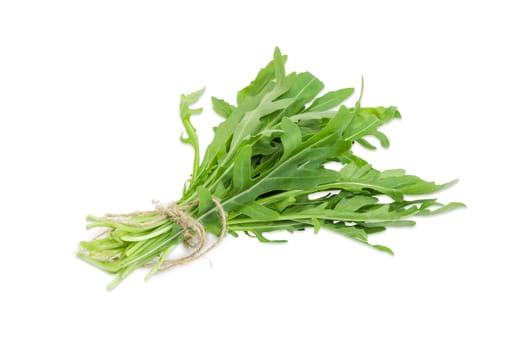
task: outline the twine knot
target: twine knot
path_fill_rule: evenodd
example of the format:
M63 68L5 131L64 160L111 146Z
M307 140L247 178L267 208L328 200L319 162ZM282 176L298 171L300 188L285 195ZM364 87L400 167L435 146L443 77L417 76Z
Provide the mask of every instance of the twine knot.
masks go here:
M227 226L226 213L219 200L213 197L212 200L221 219L221 229L217 240L205 249L206 243L206 231L203 225L196 219L187 212L191 208L196 207L199 203L198 199L184 205L180 206L175 202L167 206L163 206L159 203L155 201L156 210L164 216L170 218L181 227L182 233L184 238L183 242L187 248L193 250L189 254L180 258L165 260L157 271L163 271L171 268L174 266L190 262L199 258L206 254L222 241L226 234L227 230ZM150 263L144 266L150 266L154 264Z

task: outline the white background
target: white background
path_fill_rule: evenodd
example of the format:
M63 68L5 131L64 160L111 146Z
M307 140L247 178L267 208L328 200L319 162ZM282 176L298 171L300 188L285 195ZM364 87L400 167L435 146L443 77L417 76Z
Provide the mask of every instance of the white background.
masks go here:
M210 349L316 348L339 349L519 349L520 310L518 209L517 158L519 71L518 35L520 27L514 1L380 1L318 1L236 1L137 2L133 1L1 1L0 6L0 281L0 349L56 348L85 349ZM289 56L288 71L309 70L325 82L327 90L359 85L362 73L366 83L364 105L398 105L404 118L384 128L393 143L391 149L365 154L378 169L402 167L415 174L441 182L459 178L460 184L438 195L442 201L464 201L469 209L419 221L414 229L392 229L372 241L390 246L397 255L391 257L327 232L294 234L286 245L264 245L247 238L228 238L206 258L143 282L145 271L138 271L113 292L104 290L111 277L74 258L78 241L92 237L85 229L85 215L151 209L151 199L166 201L178 198L191 169L191 150L177 140L182 130L177 112L179 95L206 86L208 91L201 104L207 111L195 121L205 143L212 137L211 128L219 121L210 111L210 95L233 99L236 91L248 83L268 60L277 44Z

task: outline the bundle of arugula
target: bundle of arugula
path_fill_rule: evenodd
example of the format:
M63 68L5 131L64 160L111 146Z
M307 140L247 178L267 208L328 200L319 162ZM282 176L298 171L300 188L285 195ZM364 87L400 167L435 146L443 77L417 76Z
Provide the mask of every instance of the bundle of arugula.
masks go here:
M322 227L391 254L390 248L369 244L367 235L385 230L388 226L411 226L410 216L436 214L464 206L460 203L440 204L434 199L405 199L406 195L427 195L445 188L454 182L439 185L405 173L401 169L379 171L352 152L353 143L375 150L366 137L375 138L385 148L389 146L388 138L377 128L401 115L395 107L362 108L359 99L352 109L341 104L354 93L354 88L345 88L316 97L325 86L309 72L285 74L285 57L276 49L272 60L247 87L238 92L236 107L218 98L212 98L214 111L225 119L215 130L215 136L200 162L198 138L190 118L203 110L191 108L203 94L203 90L181 97L180 112L187 136L180 140L194 147L195 155L191 179L184 189L182 198L173 205L150 211L100 217L87 216L88 228L101 227L105 230L93 240L80 243L79 257L108 272L117 275L108 288L113 288L133 271L141 267L151 267L148 277L155 273L199 257L207 251L206 232L221 238L228 234L235 236L240 231L263 242L272 242L263 233L282 230L294 231L312 227L316 233ZM170 252L183 242L191 251L190 255L169 261ZM339 171L327 165L332 163L341 164Z

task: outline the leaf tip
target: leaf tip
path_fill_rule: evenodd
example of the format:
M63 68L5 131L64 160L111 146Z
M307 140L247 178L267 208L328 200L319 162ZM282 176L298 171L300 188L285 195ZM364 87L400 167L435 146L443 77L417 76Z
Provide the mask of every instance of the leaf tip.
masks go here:
M443 184L439 185L440 189L444 190L445 189L449 188L453 186L459 182L459 179L455 179L453 180Z
M378 250L382 252L386 253L393 256L395 255L393 251L389 248L385 246L379 245L373 245L371 246Z

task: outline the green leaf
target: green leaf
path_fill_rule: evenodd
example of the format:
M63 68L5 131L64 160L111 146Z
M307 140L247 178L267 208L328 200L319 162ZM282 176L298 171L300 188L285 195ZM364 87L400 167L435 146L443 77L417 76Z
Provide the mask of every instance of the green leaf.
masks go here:
M444 184L437 184L434 182L429 182L422 180L418 177L414 176L407 176L411 183L405 186L403 186L402 190L404 194L413 195L419 195L428 194L440 191L448 188L452 186L458 182L458 180L454 180Z
M181 98L180 109L181 119L187 134L187 137L180 136L183 143L190 144L194 149L194 157L192 177L196 177L199 167L199 144L197 135L196 131L191 122L191 116L202 112L202 108L196 109L192 109L191 106L197 102L204 93L204 88L188 95L182 95Z
M237 212L241 214L245 215L254 220L261 221L271 221L278 220L279 216L278 212L275 211L257 203L258 202L251 202L238 210Z
M199 213L203 213L210 209L213 205L212 196L211 192L205 187L200 185L197 189L197 196L199 201L198 206L198 211Z
M261 69L256 77L249 85L238 92L237 97L237 101L240 105L248 96L250 97L258 95L260 92L264 90L265 86L275 78L275 63L273 59L265 68ZM288 59L285 55L281 57L283 64Z
M394 255L394 252L389 248L385 246L379 245L369 245L376 249L389 254L392 255Z
M223 99L219 99L215 97L212 97L212 103L214 111L219 115L227 119L233 112L236 108L224 100Z
M287 243L287 240L271 240L267 238L260 232L249 231L261 242L264 243Z
M274 53L274 60L273 58L275 73L275 79L278 85L279 84L283 84L283 83L285 79L285 70L284 65L285 63L281 54L280 49L276 46Z
M380 143L383 148L387 148L391 145L390 144L388 137L385 134L379 131L377 131L371 134L378 139Z
M408 227L415 226L415 221L411 220L393 220L389 221L382 221L375 223L371 223L367 222L362 224L363 228L386 227Z
M388 178L396 177L400 177L405 175L405 170L403 169L390 169L380 172L380 178L385 178L390 177Z
M288 157L300 146L302 142L302 138L301 133L299 127L288 118L283 118L281 123L281 127L284 133L281 135L281 139L284 149L284 151L282 159L286 159Z
M273 100L278 97L284 90L273 90L272 93L266 94L260 105L254 110L246 113L242 120L235 128L232 139L229 151L231 155L241 142L258 133L259 129L262 125L261 118L274 112L285 109L295 101L290 98L278 100L273 102Z
M417 214L422 215L436 215L448 212L457 209L462 208L466 208L466 205L462 203L458 202L451 202L451 203L444 205L440 205L437 209L433 210L429 210L425 209L426 210L422 210Z
M372 150L376 150L377 148L368 141L367 140L363 138L360 138L356 140L360 145L367 149Z
M327 111L341 104L353 94L355 90L352 88L339 89L341 90L332 91L327 93L321 97L314 100L310 107L306 109L306 112L316 112Z
M251 156L252 150L250 145L244 145L241 149L237 155L233 169L233 192L240 192L245 189L247 184L250 182L251 174Z
M295 75L289 90L280 98L290 98L295 101L277 114L281 117L290 116L301 111L306 103L310 102L323 88L324 86L322 82L309 72L306 72Z
M317 218L312 218L311 220L314 228L314 232L315 234L318 233L321 227L321 221Z
M231 189L227 187L222 183L224 182L218 182L215 187L214 194L217 198L224 198L229 194L230 190Z
M345 236L356 241L371 247L389 254L393 255L393 251L389 248L384 246L378 245L373 245L368 242L368 238L367 234L363 228L355 226L346 226L339 224L329 224L325 226L325 227L335 232Z

